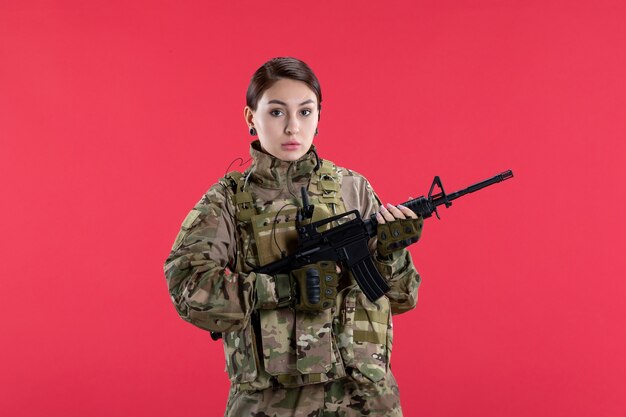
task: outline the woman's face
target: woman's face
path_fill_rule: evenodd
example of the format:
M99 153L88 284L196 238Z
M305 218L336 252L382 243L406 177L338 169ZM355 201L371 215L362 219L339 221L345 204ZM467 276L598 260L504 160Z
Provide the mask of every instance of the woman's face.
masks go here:
M262 147L268 153L284 161L293 161L297 160L307 153L312 144L319 117L317 98L314 92L303 82L290 79L280 79L264 92L258 102L256 112L246 106L244 113L248 126L255 128Z

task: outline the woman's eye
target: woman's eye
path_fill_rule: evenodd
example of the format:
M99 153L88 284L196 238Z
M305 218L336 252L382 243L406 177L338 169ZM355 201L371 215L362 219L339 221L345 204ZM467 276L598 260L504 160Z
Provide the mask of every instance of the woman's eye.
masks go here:
M303 109L302 111L301 109L301 114L304 116L308 116L312 113L310 109Z
M274 110L270 111L270 113L272 116L278 117L284 114L283 113L281 110Z

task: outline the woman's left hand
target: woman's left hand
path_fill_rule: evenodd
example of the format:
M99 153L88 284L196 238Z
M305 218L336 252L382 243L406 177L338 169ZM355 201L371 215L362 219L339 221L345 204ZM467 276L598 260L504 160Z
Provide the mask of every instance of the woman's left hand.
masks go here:
M400 219L413 218L417 218L417 215L410 209L400 204L396 206L391 205L393 204L388 203L387 205L381 205L380 209L376 214L376 218L379 224L384 224L388 222Z
M402 205L394 206L388 203L387 206L381 206L380 211L376 213L376 218L378 222L377 233L377 248L378 254L384 257L390 256L392 252L402 249L418 241L421 235L423 223L423 219L419 217L410 209Z

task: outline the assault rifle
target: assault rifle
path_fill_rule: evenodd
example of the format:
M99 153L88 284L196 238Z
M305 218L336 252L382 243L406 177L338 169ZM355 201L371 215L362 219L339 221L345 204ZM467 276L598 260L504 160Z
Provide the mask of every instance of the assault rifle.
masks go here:
M357 209L318 221L312 223L313 207L309 202L306 190L302 188L302 199L303 206L299 211L296 226L298 234L298 248L294 253L276 261L257 268L255 272L267 274L287 273L291 270L324 260L330 260L343 263L353 275L358 285L370 301L375 301L387 292L390 288L375 266L367 242L378 233L376 215L372 214L369 219L363 220ZM419 217L428 218L434 214L440 219L437 209L439 205L451 206L451 201L465 195L513 177L513 171L509 170L452 194L446 194L439 176L435 176L427 197L421 196L401 204L413 210ZM330 223L353 216L353 218L321 232L317 230ZM440 191L433 195L436 185Z

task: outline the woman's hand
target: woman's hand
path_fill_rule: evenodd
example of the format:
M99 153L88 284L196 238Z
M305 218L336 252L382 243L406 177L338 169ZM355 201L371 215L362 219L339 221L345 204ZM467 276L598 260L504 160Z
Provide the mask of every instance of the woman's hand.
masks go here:
M376 218L379 224L384 224L394 220L412 218L414 219L418 217L412 210L402 205L394 206L388 203L387 206L381 205L379 210L376 214Z
M380 209L376 214L376 218L378 222L377 231L377 250L379 254L384 257L390 256L393 252L406 247L418 241L421 235L423 223L423 219L419 217L410 209L402 205L394 206L388 203L385 207L381 205Z

